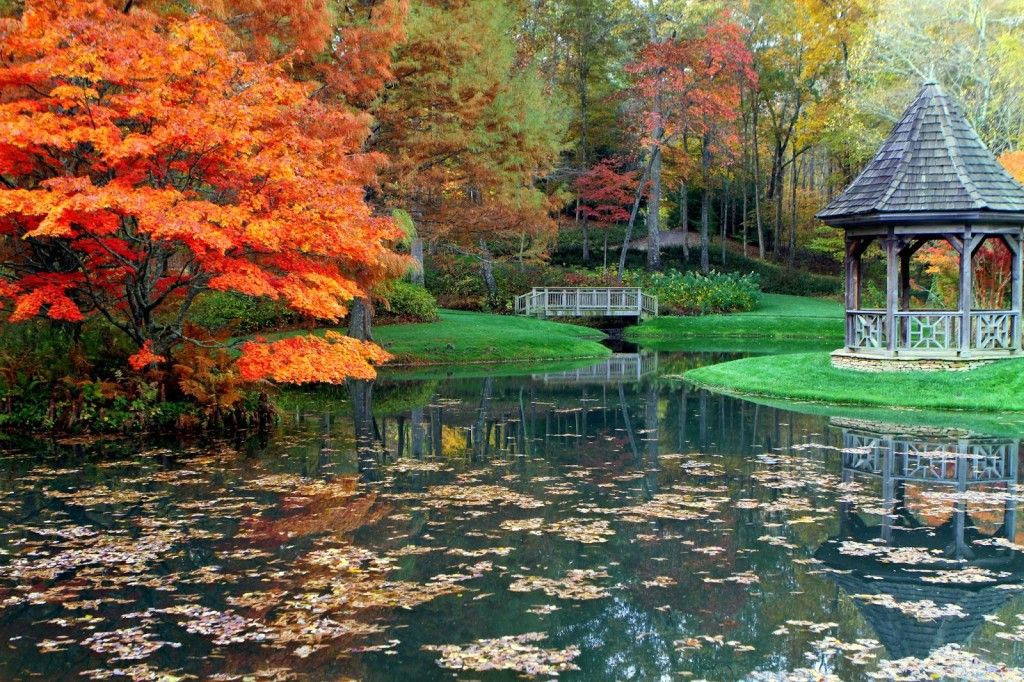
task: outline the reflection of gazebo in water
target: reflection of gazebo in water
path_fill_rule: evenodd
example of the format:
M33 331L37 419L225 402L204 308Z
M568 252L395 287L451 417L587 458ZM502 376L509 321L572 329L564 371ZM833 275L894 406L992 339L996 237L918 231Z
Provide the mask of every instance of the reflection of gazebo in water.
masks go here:
M833 355L834 365L854 368L937 369L1019 354L1021 347L1022 267L1021 245L1024 222L1024 188L1007 173L986 148L955 103L934 84L926 84L865 170L817 216L826 223L846 230L846 347ZM959 302L956 310L915 310L911 308L910 260L921 247L933 240L948 242L959 255ZM984 310L974 309L974 255L987 239L1002 242L1011 254L1011 303L1007 309ZM877 240L884 249L886 263L885 308L867 309L862 304L862 255Z
M839 504L840 534L822 544L814 556L834 571L828 575L848 594L891 598L897 602L933 601L936 606L955 605L965 614L947 614L927 621L870 599L858 598L854 601L892 657L927 656L930 651L949 643L965 643L984 622L985 615L992 614L1018 593L1016 587L1024 582L1024 558L1014 548L984 541L1003 539L1015 540L1018 441L994 439L945 441L886 435L844 428L843 481L879 479L882 488L881 523L870 526L849 501ZM966 494L980 487L998 490L998 498L1003 500L1002 525L990 533L983 533L971 519L963 494L956 497L951 518L937 526L928 526L907 507L907 484ZM934 582L936 571L956 570L968 567L986 569L992 573L979 582L960 584L941 578ZM845 541L870 544L881 551L867 556L841 553L840 546ZM899 549L917 549L917 558L887 553ZM933 559L921 562L922 552L928 552Z

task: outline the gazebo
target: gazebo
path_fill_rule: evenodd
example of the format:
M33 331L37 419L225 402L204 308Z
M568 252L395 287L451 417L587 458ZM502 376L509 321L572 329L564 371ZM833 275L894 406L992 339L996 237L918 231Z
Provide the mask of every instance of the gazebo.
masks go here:
M834 366L872 370L961 369L1021 353L1022 262L1021 246L1024 235L1024 187L1017 183L988 151L955 102L934 83L926 84L863 172L817 216L826 223L845 230L846 315L845 347L832 354ZM921 247L934 240L946 241L959 255L959 289L957 309L916 309L912 307L910 261ZM1011 253L1009 309L976 309L974 305L974 257L985 240L1001 240ZM884 252L886 265L885 308L862 307L863 254L876 239Z

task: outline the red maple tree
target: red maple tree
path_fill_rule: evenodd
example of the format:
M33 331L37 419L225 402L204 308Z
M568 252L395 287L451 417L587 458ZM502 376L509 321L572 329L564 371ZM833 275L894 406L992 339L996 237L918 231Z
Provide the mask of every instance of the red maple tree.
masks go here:
M345 316L348 302L386 275L395 261L388 242L400 235L390 219L374 216L363 195L382 159L361 149L368 133L368 116L316 99L317 83L296 81L281 62L260 61L230 49L239 39L225 24L208 17L166 18L142 9L120 12L99 1L31 1L20 18L0 26L0 179L0 300L12 301L11 323L41 316L70 322L101 315L140 347L133 364L159 361L187 339L182 331L191 305L208 291L219 290L277 299L299 313L333 323ZM245 377L299 382L373 376L373 364L388 357L382 349L343 336L244 344L240 367Z
M616 159L605 159L591 167L576 180L576 188L580 201L580 214L600 227L623 223L629 219L633 195L636 188L638 171L621 170L622 162Z

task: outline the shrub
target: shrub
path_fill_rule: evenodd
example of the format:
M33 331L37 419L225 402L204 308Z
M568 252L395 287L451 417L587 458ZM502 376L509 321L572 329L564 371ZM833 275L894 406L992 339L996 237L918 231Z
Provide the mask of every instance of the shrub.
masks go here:
M460 310L482 310L486 303L486 291L481 278L479 266L474 259L439 254L428 257L424 267L425 287L436 299L441 307Z
M526 264L522 266L517 262L495 262L493 268L497 292L495 296L489 296L482 279L479 261L474 258L436 254L429 258L425 268L426 288L436 297L440 307L461 310L479 310L506 313L513 311L515 296L528 292L532 287L563 286L565 281L565 270L545 264Z
M213 291L205 294L197 299L190 309L188 317L191 323L215 333L228 331L237 334L250 334L260 331L283 328L296 325L301 321L301 317L282 304L263 297L252 297L230 292Z
M437 302L433 295L423 287L406 281L395 281L387 284L379 293L384 302L380 309L384 321L421 322L430 322L438 319L438 309Z
M175 350L173 376L160 368L137 373L125 369L126 359L137 348L119 330L98 319L77 326L40 320L10 325L0 319L0 431L31 431L42 430L71 433L138 432L148 430L181 430L186 427L212 427L237 426L256 421L262 406L256 403L258 395L239 385L229 351L188 344ZM192 338L202 338L202 330L187 326L186 334Z
M837 275L823 274L813 269L839 273L841 267L823 258L819 260L809 254L801 253L801 259L792 267L770 261L762 261L733 250L728 251L724 265L721 260L721 252L717 242L713 242L709 253L711 266L720 272L756 273L759 277L762 292L807 296L837 296L843 293L843 278ZM665 268L673 268L683 271L699 271L699 248L690 248L688 258L684 255L681 247L668 247L662 250L662 262ZM559 248L552 254L552 261L567 267L580 262L578 246L574 243L565 248L560 241ZM627 260L627 268L643 268L647 254L638 249L630 249ZM610 258L609 269L613 270L617 264L620 240L615 243L615 252ZM752 247L749 253L754 254L756 249Z
M674 270L650 273L639 271L627 272L623 282L630 286L640 286L645 292L658 296L660 311L671 314L694 315L748 311L756 307L761 295L758 276L753 273L744 274L711 272L705 275L693 272L680 273Z

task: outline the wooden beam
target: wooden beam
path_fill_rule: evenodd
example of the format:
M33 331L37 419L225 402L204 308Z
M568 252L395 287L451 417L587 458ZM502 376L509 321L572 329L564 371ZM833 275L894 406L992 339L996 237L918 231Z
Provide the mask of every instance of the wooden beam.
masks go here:
M1018 242L1020 235L999 235L999 238L1013 254L1018 254L1020 251L1020 246Z
M963 254L963 241L959 236L951 234L944 234L943 237L959 254Z
M911 257L917 253L932 238L919 238L912 241L905 247L901 253L904 253Z
M983 234L979 235L970 236L969 239L964 239L969 245L969 252L972 257L977 250L983 243L988 236Z
M849 237L848 235L846 245L848 254L858 258L860 258L875 240L877 238L873 236L863 237Z

